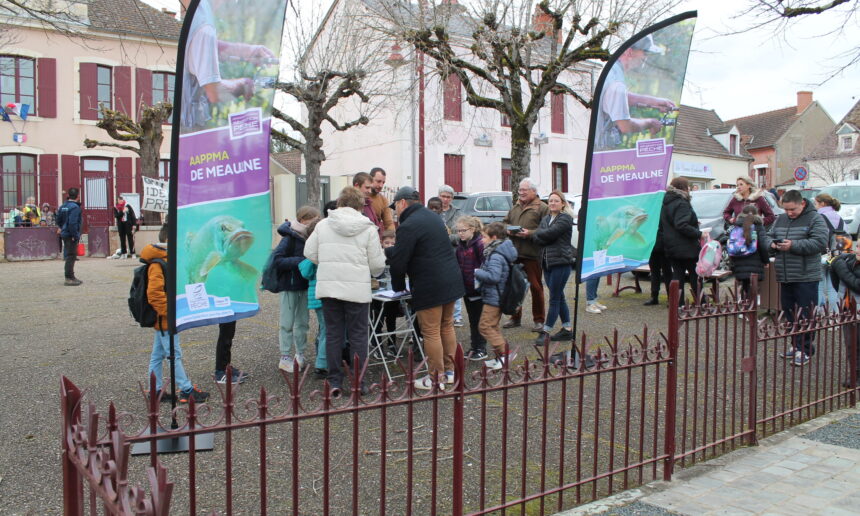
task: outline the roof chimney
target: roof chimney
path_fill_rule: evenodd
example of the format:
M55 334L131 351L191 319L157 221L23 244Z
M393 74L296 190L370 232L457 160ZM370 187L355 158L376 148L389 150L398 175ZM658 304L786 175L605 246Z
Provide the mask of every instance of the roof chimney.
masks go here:
M561 31L555 31L554 24L554 18L538 6L535 11L533 18L533 28L536 32L540 32L550 36L554 36L557 42L561 44L561 38L562 34Z
M161 12L175 18L177 16L177 12L169 8L163 7L162 6Z
M813 93L810 91L797 91L797 114L801 114L813 101Z

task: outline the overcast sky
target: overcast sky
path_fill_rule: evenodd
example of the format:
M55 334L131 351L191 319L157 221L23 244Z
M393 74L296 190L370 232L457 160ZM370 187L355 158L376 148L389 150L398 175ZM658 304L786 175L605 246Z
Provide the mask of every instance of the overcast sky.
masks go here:
M838 13L804 17L790 27L785 37L775 36L772 29L761 29L738 35L720 36L743 27L731 17L740 12L752 0L686 0L678 11L698 9L698 18L682 101L687 105L715 110L724 120L796 105L796 91L809 89L837 123L860 98L860 63L822 85L818 85L834 67L834 61L840 53L851 48L853 43L845 35L817 36L825 33L839 21ZM150 5L178 10L179 2L175 0L142 0ZM854 18L851 28L860 29L860 23ZM860 41L855 29L853 45ZM299 0L328 2L332 0Z

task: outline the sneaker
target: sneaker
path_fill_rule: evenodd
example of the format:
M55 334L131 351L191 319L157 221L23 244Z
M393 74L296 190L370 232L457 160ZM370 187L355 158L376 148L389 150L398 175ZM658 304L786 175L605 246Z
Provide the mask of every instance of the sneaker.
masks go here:
M506 362L509 368L511 363L516 357L516 352L511 352L505 355L499 355L496 359L485 361L484 364L490 369L495 370L499 370L505 366Z
M602 313L601 309L594 304L587 304L585 311L589 313L598 314Z
M64 284L64 286L78 286L82 284L82 281L76 278L66 278Z
M317 379L324 379L328 376L328 372L327 369L319 368L315 368L314 370L314 374Z
M414 381L414 388L421 390L431 390L434 385L432 378L428 375ZM444 380L437 385L440 391L445 391L445 385Z
M455 319L453 323L453 326L456 327L463 327L464 325L464 323L462 319Z
M548 333L544 331L541 331L535 339L534 344L537 346L543 346L545 343L545 339L548 335Z
M608 309L608 307L596 301L592 304L602 311L604 311Z
M486 351L482 349L476 349L472 348L465 356L466 359L474 361L479 361L485 359L487 355Z
M659 301L656 299L653 298L643 303L644 306L654 306L659 305Z
M571 330L564 328L561 329L549 339L554 342L558 342L567 341L573 340L574 336L573 332Z
M232 369L232 379L231 383L235 385L240 384L245 382L249 375L245 373L238 369ZM215 382L218 384L227 384L227 378L226 371L222 370L215 370Z
M795 357L796 353L796 348L792 347L787 350L787 351L779 353L778 356L779 356L786 359L792 359Z
M297 354L295 357L294 362L296 366L297 372L300 372L304 370L306 363L304 356L301 354Z
M291 373L295 372L295 363L293 357L286 355L281 357L278 368L286 372Z
M801 351L797 351L795 355L793 360L792 365L796 366L801 367L805 365L810 361L810 357L806 354Z
M539 323L534 323L530 330L533 332L539 333L543 333L544 331L544 324L541 322L537 322Z
M189 399L193 399L197 403L201 403L206 401L209 397L209 393L201 390L195 385L191 390L187 391L182 391L179 395L178 403L188 403Z
M516 319L510 318L507 322L502 325L502 328L506 328L507 329L521 326L521 321Z
M445 376L444 381L445 384L454 384L455 380L455 376L454 371L445 371L444 376Z

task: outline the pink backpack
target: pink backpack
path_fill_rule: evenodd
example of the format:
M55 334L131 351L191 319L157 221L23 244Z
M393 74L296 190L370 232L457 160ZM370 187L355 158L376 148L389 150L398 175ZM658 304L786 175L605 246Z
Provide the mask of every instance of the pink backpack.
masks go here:
M697 274L701 277L707 277L712 275L719 266L721 259L722 251L720 243L711 239L708 235L700 251L698 261L695 269Z

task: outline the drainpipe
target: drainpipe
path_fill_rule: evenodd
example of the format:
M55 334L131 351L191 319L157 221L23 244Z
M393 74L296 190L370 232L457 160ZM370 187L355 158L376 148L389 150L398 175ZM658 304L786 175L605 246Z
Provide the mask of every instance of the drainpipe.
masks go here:
M425 87L424 58L423 53L418 52L418 151L418 189L422 203L425 201L425 174L426 170L425 155Z

